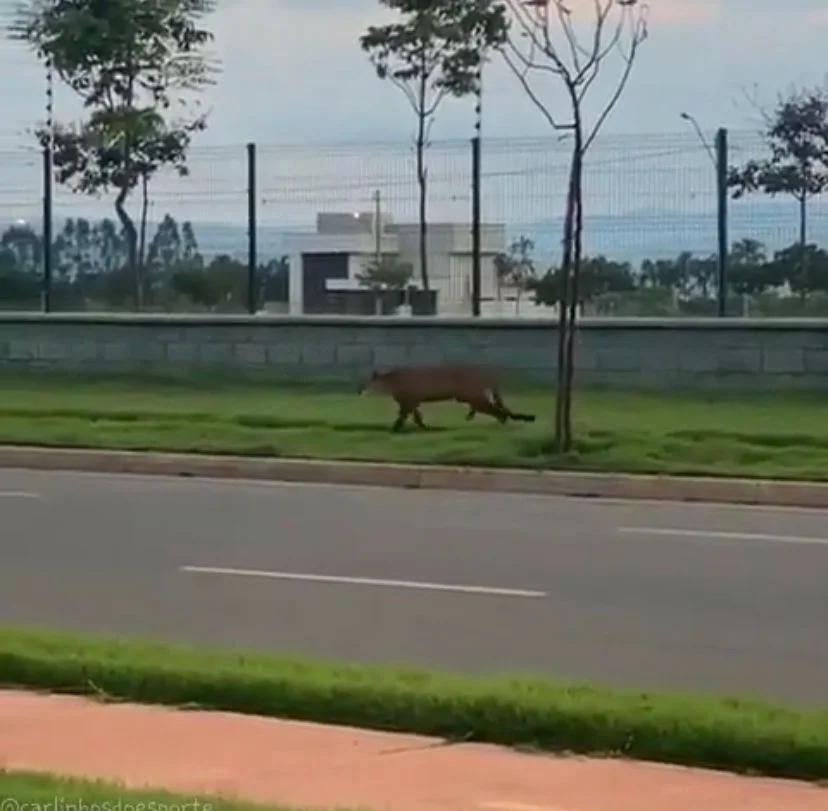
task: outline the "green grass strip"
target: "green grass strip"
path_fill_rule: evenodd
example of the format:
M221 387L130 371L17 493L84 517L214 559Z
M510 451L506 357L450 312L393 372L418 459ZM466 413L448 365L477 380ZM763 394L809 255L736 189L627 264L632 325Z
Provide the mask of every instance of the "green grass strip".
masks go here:
M828 422L824 418L824 396L818 392L700 392L612 391L579 387L574 403L575 445L571 453L556 453L551 443L554 394L549 388L505 385L505 398L515 409L537 414L537 423L499 425L484 416L467 423L465 409L456 403L432 404L422 409L430 432L409 430L393 435L389 429L397 413L393 403L382 397L358 397L355 385L300 385L277 381L242 382L216 378L169 380L147 377L73 375L69 373L17 372L0 369L0 444L142 451L159 451L519 468L828 481Z
M167 705L188 705L301 720L421 734L583 754L605 754L775 776L817 780L828 778L828 708L795 710L747 699L619 692L527 678L474 678L420 670L332 663L302 658L279 658L252 652L219 651L138 639L82 635L30 629L0 628L0 683Z
M184 795L161 790L128 789L114 782L97 781L60 777L52 774L15 771L0 771L0 808L4 811L139 811L143 808L147 811L300 811L299 809L247 803L209 795Z

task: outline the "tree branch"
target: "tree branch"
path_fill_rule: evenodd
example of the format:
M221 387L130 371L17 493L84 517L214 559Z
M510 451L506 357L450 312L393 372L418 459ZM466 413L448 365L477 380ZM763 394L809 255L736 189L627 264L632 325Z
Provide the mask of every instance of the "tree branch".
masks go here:
M633 14L629 17L631 28L631 36L628 51L623 57L624 61L624 68L614 91L584 142L584 152L586 152L597 136L601 128L617 104L628 82L640 45L646 40L648 32L647 27L647 7L643 6L639 14ZM623 14L627 12L631 7L625 6Z
M525 8L521 0L505 0L506 5L520 25L524 35L530 42L529 61L533 61L533 56L535 49L543 53L553 64L554 68L547 66L536 65L534 69L546 69L564 76L569 76L570 71L553 45L549 31L548 13L539 14L535 20ZM513 39L509 37L508 42L515 51L520 51L515 44Z
M524 54L510 39L505 46L510 50L515 58L523 64L523 76L527 75L529 71L535 70L548 72L557 76L565 76L556 66L542 64L534 60L535 45L530 45L530 54Z
M517 78L529 98L542 114L553 129L561 131L564 130L572 130L575 124L562 124L557 121L532 87L526 76L526 72L520 70L507 53L503 50L502 55L504 60Z
M411 106L413 111L416 115L420 115L420 109L417 97L415 92L411 87L409 83L404 80L400 79L392 74L388 75L393 84L401 90Z
M423 110L423 115L428 118L431 118L436 112L440 104L448 93L448 89L444 87L439 87L436 91L433 99L430 105L425 106Z
M561 124L532 86L530 74L534 72L556 75L562 79L576 108L573 112L579 117L581 106L600 73L601 66L615 49L619 50L623 63L623 68L617 84L583 143L584 153L590 147L626 88L639 47L646 38L648 6L635 0L593 0L594 22L590 48L585 47L578 41L570 10L563 0L549 0L545 5L535 6L537 13L533 14L521 0L504 0L519 32L507 38L506 44L500 50L504 60L517 78L529 98L553 128L572 130L576 124ZM569 51L570 67L551 39L549 4L554 4L555 17L563 32ZM610 34L607 24L614 10L618 11L619 18ZM528 47L521 49L518 38L528 40Z
M583 53L583 49L578 41L572 25L570 10L565 6L561 0L555 0L555 6L559 22L569 45L575 71L580 72L581 68L580 57Z

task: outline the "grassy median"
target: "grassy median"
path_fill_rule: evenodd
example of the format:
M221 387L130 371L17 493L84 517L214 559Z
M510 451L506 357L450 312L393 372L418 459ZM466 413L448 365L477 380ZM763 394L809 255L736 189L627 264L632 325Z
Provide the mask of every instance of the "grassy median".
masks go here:
M358 396L352 389L235 382L223 380L178 382L148 379L74 377L69 375L5 374L0 375L0 443L10 444L408 462L797 479L828 480L828 421L824 417L824 397L813 394L666 394L599 391L579 391L576 402L577 448L565 457L550 453L549 439L553 400L549 391L506 389L505 400L517 409L538 414L538 423L498 425L482 415L470 424L464 421L465 408L453 403L425 406L425 419L434 429L425 435L413 429L399 436L388 432L396 412L390 400Z
M523 678L472 678L426 671L272 657L258 653L219 651L147 641L11 628L0 630L0 681L6 684L170 705L186 705L321 722L537 748L542 750L616 755L674 763L815 780L828 779L828 709L794 710L751 700L618 692Z
M66 778L49 774L0 770L0 807L5 811L140 811L144 809L148 811L301 811L297 809L254 804L207 795L182 795L160 790L141 790L129 789L112 782Z

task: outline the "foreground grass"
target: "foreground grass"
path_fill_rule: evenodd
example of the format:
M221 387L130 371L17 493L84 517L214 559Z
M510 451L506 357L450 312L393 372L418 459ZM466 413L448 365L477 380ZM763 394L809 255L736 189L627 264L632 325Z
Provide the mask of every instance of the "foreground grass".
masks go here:
M227 652L147 641L9 628L0 630L0 678L5 684L169 705L187 705L304 720L537 748L541 750L614 755L777 776L819 780L828 778L828 709L794 710L751 700L614 692L535 679L462 677L421 670L330 663L301 658L278 658L251 652Z
M440 404L424 407L425 419L432 429L427 435L412 429L398 436L388 432L396 412L390 400L356 396L354 390L255 383L90 378L32 375L0 376L0 443L43 446L60 446L386 461L658 473L828 480L828 420L824 420L824 398L812 394L712 395L586 391L578 393L576 405L577 448L565 458L550 452L549 437L553 400L550 392L506 390L507 403L540 416L537 424L500 426L483 416L471 423L464 422L465 409L457 404Z
M132 790L111 782L84 780L40 773L0 771L0 800L4 811L86 811L90 809L145 809L153 811L290 811L286 808L245 803L214 796L187 796L159 790Z

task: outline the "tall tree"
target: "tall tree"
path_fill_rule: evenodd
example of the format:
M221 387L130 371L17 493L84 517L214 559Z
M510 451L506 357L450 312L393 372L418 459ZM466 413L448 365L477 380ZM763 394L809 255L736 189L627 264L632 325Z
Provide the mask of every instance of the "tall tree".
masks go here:
M735 200L749 193L761 192L773 197L780 194L788 194L794 197L799 206L799 242L802 258L806 255L808 228L807 206L810 199L828 190L828 88L816 88L796 92L780 100L772 113L762 113L765 120L764 139L771 155L763 160L750 160L741 167L730 167L728 182Z
M420 272L423 290L429 291L427 248L427 170L425 158L429 133L439 106L446 96L463 97L479 91L481 66L489 49L501 45L505 34L504 7L492 0L379 0L381 5L399 13L400 21L380 26L370 26L360 39L360 45L369 56L379 78L389 80L403 92L417 119L415 142L416 156L416 173L419 192L419 234Z
M555 445L559 451L570 451L572 443L571 413L574 366L575 321L579 296L578 289L583 250L583 168L586 155L605 122L619 101L628 82L640 47L647 36L647 6L638 0L600 0L572 5L568 0L502 0L506 10L509 29L501 53L525 92L552 128L571 137L572 150L563 230L562 295L559 308L558 349L558 385L556 401ZM595 88L605 63L614 56L618 61L618 79L610 81L608 95L590 124L587 114L587 102L590 91ZM559 115L552 100L537 88L537 79L551 77L558 79L563 90L567 114ZM579 36L579 28L587 31Z
M95 195L115 189L114 210L126 236L128 269L135 282L135 305L140 308L143 288L138 259L138 230L125 205L139 183L147 183L160 167L169 166L186 175L186 155L193 135L207 126L205 116L189 113L175 119L170 112L174 102L183 110L207 84L212 83L216 66L205 51L213 35L200 24L213 7L210 0L28 0L12 26L12 35L26 42L40 58L50 61L61 80L81 97L87 118L78 125L57 124L54 134L54 162L57 181L81 193ZM42 129L37 133L44 146L50 135Z
M162 270L168 270L181 261L182 257L182 241L178 223L170 214L166 214L157 229L155 234L150 243L148 258L150 265Z

